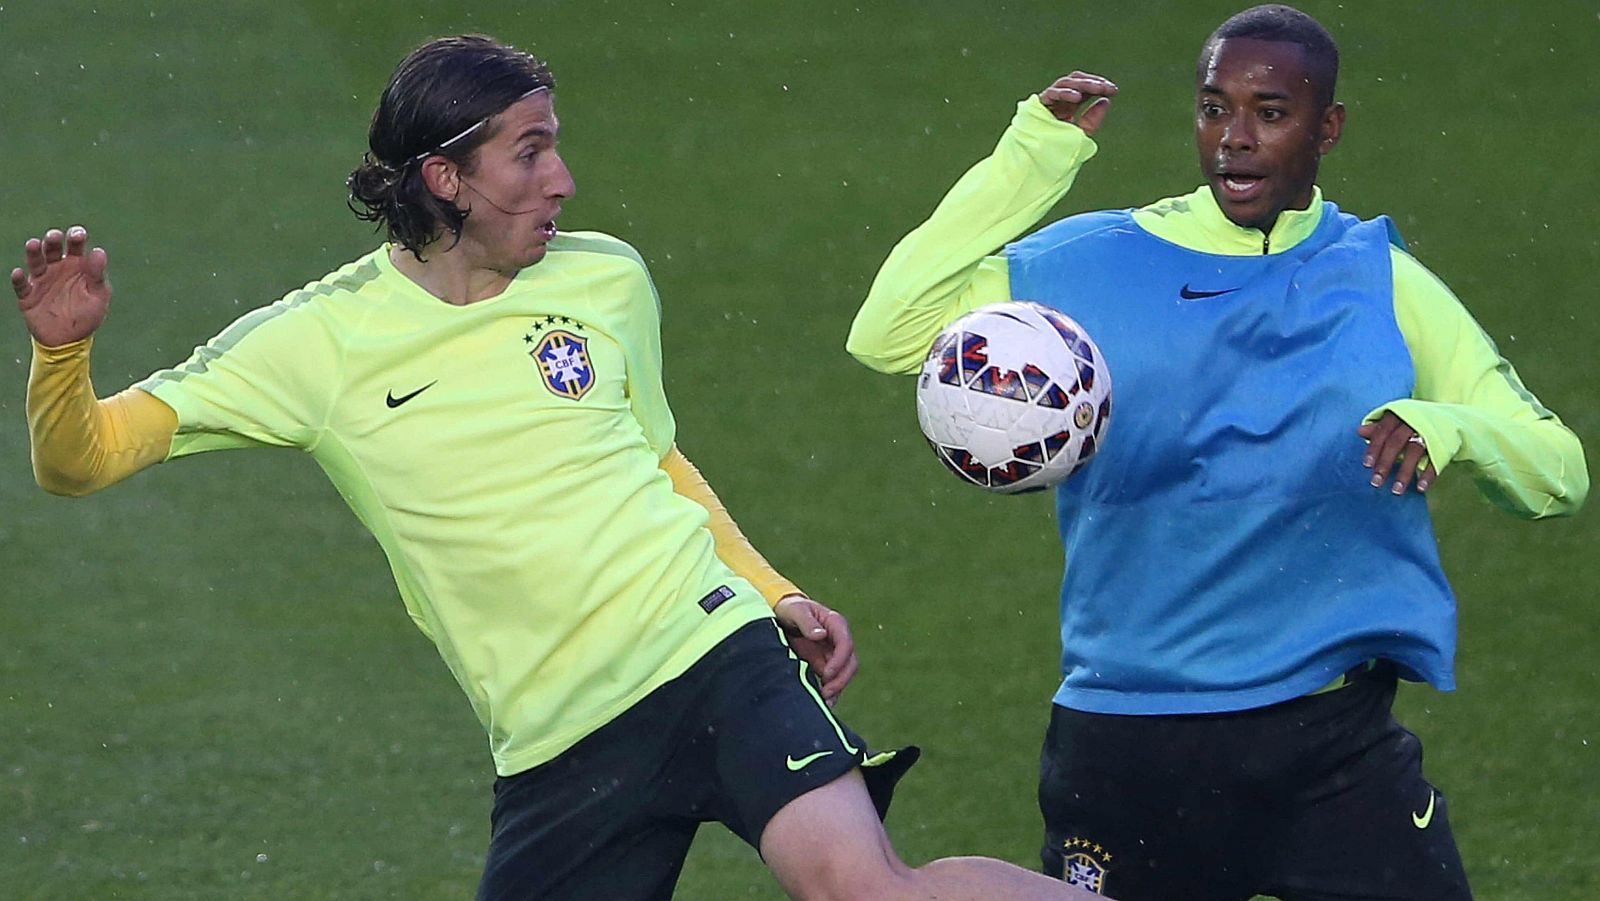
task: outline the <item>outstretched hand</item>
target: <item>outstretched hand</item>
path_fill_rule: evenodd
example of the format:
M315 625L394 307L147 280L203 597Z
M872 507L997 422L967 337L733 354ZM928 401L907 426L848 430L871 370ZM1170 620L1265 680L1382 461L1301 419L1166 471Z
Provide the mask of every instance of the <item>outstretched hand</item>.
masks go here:
M1385 411L1379 420L1361 425L1357 432L1369 442L1362 463L1374 471L1370 484L1375 488L1381 487L1392 469L1398 464L1390 491L1396 495L1404 494L1410 486L1414 477L1417 490L1425 493L1437 477L1437 471L1431 461L1419 469L1421 462L1428 459L1426 443L1418 433L1393 412Z
M24 266L11 271L11 283L27 328L38 343L47 347L55 347L81 340L94 333L103 322L112 296L112 289L106 275L108 255L99 247L85 252L88 239L87 230L80 226L74 226L64 233L58 229L51 229L41 238L28 239L24 247Z
M790 595L779 601L774 610L777 620L784 628L795 651L817 674L821 681L823 698L830 706L836 702L845 687L859 668L848 623L843 615L803 595Z
M1118 93L1118 85L1101 76L1076 70L1069 75L1062 77L1039 93L1040 99L1058 120L1078 125L1086 134L1093 136L1102 125L1109 109L1110 99Z

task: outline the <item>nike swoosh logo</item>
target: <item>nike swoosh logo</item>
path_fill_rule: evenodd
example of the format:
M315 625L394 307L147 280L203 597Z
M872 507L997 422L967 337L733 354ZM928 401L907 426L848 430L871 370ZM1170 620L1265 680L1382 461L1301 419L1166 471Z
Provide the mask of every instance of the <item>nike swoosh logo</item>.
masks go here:
M1418 829L1426 829L1430 824L1434 814L1436 799L1436 794L1430 791L1430 798L1426 810L1420 815L1413 812L1412 819L1414 826Z
M801 770L811 763L817 760L830 755L835 752L829 750L824 750L812 754L799 759L798 760L791 756L786 756L786 766L792 772L796 772Z
M1239 288L1234 288L1217 291L1203 291L1191 289L1187 283L1180 290L1180 296L1184 299L1190 300L1207 298L1219 296L1235 292Z
M437 383L437 380L400 397L395 397L392 391L389 391L386 397L386 404L391 409L397 408L420 394Z

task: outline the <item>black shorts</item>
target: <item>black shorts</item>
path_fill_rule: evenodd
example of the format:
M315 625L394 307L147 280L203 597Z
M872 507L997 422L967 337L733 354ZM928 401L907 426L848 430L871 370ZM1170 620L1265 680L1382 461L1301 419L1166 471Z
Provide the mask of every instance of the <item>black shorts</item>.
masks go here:
M1423 777L1421 744L1390 713L1397 683L1392 666L1383 664L1349 679L1345 687L1263 708L1232 713L1180 716L1118 716L1084 713L1055 706L1042 757L1039 799L1047 829L1042 855L1046 872L1122 901L1245 901L1258 893L1292 901L1381 898L1396 901L1463 901L1472 897L1449 825L1445 797Z
M771 817L790 801L861 766L880 817L886 812L895 782L917 758L917 748L869 756L860 737L837 721L822 701L816 678L791 650L774 622L766 620L748 624L720 643L682 676L664 685L554 760L495 782L491 841L478 899L669 899L699 823L718 820L755 848Z

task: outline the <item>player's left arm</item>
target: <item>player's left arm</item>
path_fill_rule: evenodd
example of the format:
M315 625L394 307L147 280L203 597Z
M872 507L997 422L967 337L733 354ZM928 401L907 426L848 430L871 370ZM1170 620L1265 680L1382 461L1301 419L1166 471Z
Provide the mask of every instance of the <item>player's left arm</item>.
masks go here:
M718 557L738 575L750 582L765 598L799 654L822 677L824 698L832 703L859 668L848 623L842 615L813 600L775 570L749 542L696 467L678 449L675 443L675 421L664 392L660 330L661 301L642 259L637 259L638 271L627 302L626 335L624 340L630 405L648 443L660 457L660 464L678 493L699 503L708 513L708 524Z
M1515 370L1447 286L1407 253L1394 250L1395 313L1415 366L1416 381L1413 397L1388 403L1371 412L1360 432L1370 440L1367 457L1378 486L1395 467L1394 493L1403 493L1422 460L1426 460L1416 486L1424 492L1437 473L1454 464L1466 467L1490 501L1522 517L1535 518L1570 515L1580 507L1588 491L1588 472L1579 439L1523 385Z
M699 471L674 444L660 466L668 474L677 493L699 503L709 514L708 528L714 538L717 555L731 570L751 583L774 609L774 614L789 635L795 649L820 675L825 700L834 701L859 668L848 623L843 615L810 598L780 573L753 547Z

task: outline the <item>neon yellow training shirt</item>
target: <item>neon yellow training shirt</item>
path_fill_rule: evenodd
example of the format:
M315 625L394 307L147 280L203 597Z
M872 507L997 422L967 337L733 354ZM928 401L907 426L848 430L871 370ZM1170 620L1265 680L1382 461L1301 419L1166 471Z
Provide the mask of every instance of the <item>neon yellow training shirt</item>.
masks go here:
M546 762L684 670L741 625L772 616L760 593L717 558L705 507L675 492L661 461L673 446L675 425L662 388L658 297L641 258L624 242L595 232L557 235L542 262L521 271L500 296L462 306L443 303L393 268L387 245L267 307L248 313L174 369L158 372L137 385L174 408L179 422L168 459L211 450L257 446L297 447L311 454L383 548L411 618L435 643L487 730L498 773L507 776Z
M915 373L941 328L979 306L1012 299L1007 259L991 252L1033 226L1066 194L1097 146L1078 126L1057 120L1036 96L1022 101L993 154L970 169L948 193L927 221L901 240L883 264L853 324L846 348L866 365L884 372ZM1414 393L1371 411L1369 421L1389 409L1422 435L1437 471L1457 462L1470 471L1489 500L1526 518L1566 515L1580 507L1589 487L1586 465L1578 438L1525 388L1514 370L1451 291L1408 253L1392 249L1395 315L1416 372ZM1307 209L1282 212L1268 235L1228 221L1206 186L1189 194L1158 201L1133 212L1134 222L1155 236L1189 249L1213 254L1244 255L1286 252L1315 231L1323 210L1320 189Z

